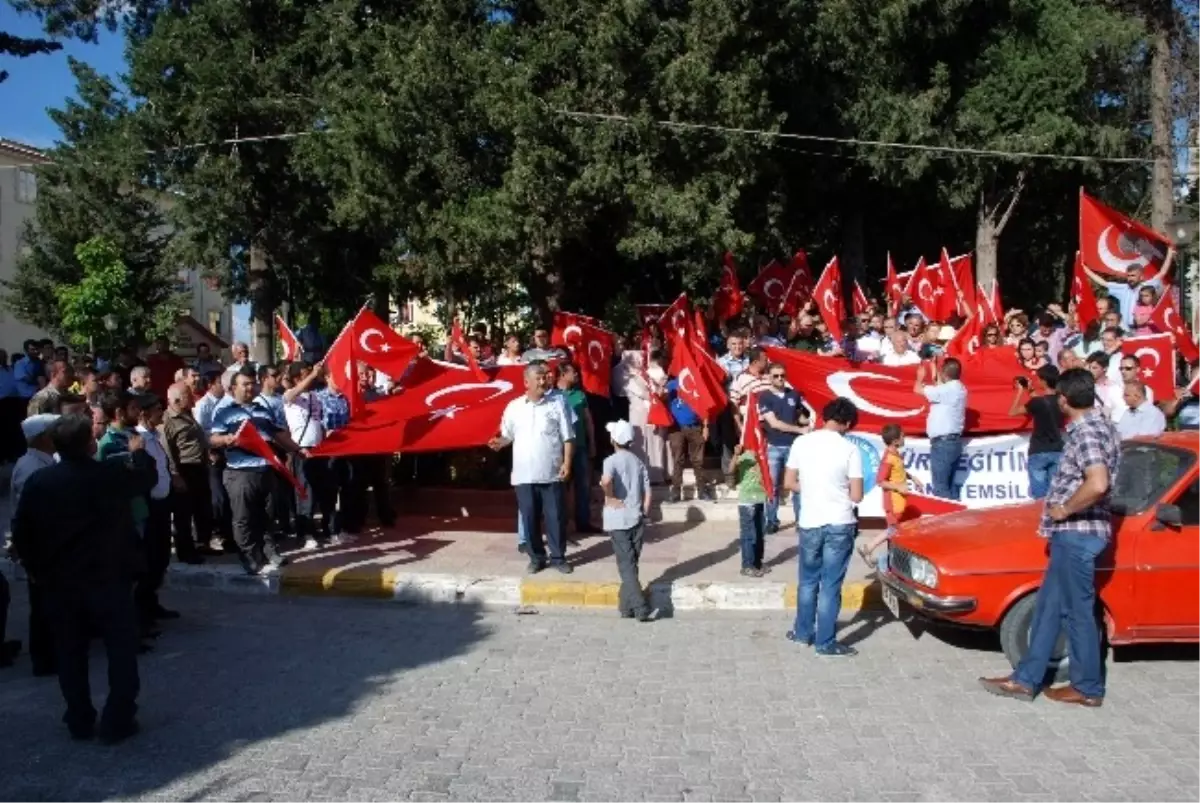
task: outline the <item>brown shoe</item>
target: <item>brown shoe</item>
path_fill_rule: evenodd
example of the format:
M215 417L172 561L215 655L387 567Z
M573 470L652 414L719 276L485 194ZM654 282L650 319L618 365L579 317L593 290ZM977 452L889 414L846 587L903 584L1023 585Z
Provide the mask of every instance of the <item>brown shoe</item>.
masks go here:
M980 685L988 692L995 695L1026 701L1032 701L1034 697L1034 691L1014 681L1009 677L1003 678L979 678Z
M1103 697L1088 697L1079 692L1070 684L1059 687L1046 689L1043 694L1047 699L1062 703L1075 704L1091 708L1099 708L1103 703Z

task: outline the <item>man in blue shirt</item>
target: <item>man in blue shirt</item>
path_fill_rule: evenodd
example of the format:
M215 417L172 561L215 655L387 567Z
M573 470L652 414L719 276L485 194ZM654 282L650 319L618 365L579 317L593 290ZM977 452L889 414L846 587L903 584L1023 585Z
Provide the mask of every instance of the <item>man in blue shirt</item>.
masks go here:
M706 482L703 464L705 443L708 437L708 424L679 397L679 379L672 379L666 385L668 406L675 422L668 434L668 441L673 461L671 487L669 501L678 502L682 497L683 464L686 457L695 474L697 498L704 500L713 500L713 495Z
M22 435L20 425L24 418L28 402L20 397L7 352L0 349L0 462L11 462L19 458L24 450L25 440Z
M301 358L304 362L315 363L324 358L327 346L324 336L320 333L320 310L314 307L309 313L307 323L296 334L301 346L302 352Z
M773 363L768 366L767 373L771 388L758 394L758 408L767 444L767 454L774 494L766 503L766 528L768 533L776 533L779 529L778 508L784 488L783 483L786 461L793 442L797 436L808 431L808 415L797 392L787 386L785 369L780 363ZM799 522L799 493L792 493L792 503L796 521Z
M272 537L267 534L267 513L275 478L270 464L265 458L236 446L238 429L246 422L255 427L264 440L278 444L289 453L301 452L286 427L280 429L269 410L263 405L255 402L256 375L252 367L246 366L233 375L228 396L214 409L210 443L214 448L224 449L226 462L223 481L231 505L234 539L238 547L242 564L248 574L257 575L269 564L278 568L287 562L279 553Z
M254 403L264 405L270 412L277 428L290 431L287 425L281 381L282 371L278 366L267 364L258 367L259 394ZM294 535L293 519L295 512L295 495L289 483L275 482L272 497L271 509L276 531L280 536L289 537ZM273 447L280 459L286 463L286 456L279 447Z
M942 498L957 499L958 492L954 485L954 479L963 449L962 435L964 430L967 399L967 391L961 380L961 364L957 359L949 358L944 361L936 384L928 385L924 384L924 368L919 366L913 392L930 402L926 426L926 433L930 440L930 469L934 495Z
M13 376L18 394L26 403L46 384L44 366L40 358L37 341L31 339L24 341L23 348L25 356L18 360L13 367Z

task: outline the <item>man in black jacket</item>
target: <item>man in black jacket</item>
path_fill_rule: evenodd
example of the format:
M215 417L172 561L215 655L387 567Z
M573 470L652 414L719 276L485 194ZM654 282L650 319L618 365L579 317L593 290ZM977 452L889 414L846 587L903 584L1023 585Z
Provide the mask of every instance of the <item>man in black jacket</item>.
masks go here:
M129 454L121 459L94 461L95 446L90 418L72 414L57 421L51 438L61 461L34 474L26 484L11 524L14 550L32 579L44 589L54 630L60 686L68 707L64 719L74 739L89 739L95 731L96 712L91 701L88 671L88 639L94 628L104 639L108 659L109 695L100 721L99 734L102 741L115 744L138 731L134 718L138 689L138 623L132 595L133 579L142 567L131 510L131 498L147 494L157 478L153 459L145 453L142 438L135 433L129 437Z

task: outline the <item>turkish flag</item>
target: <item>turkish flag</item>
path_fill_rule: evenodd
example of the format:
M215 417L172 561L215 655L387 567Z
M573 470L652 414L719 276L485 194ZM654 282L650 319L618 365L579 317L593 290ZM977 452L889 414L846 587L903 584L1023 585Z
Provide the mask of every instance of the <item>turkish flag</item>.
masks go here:
M982 342L983 321L978 314L972 314L966 320L953 337L946 345L944 353L948 356L963 359L972 356L978 352Z
M855 279L853 289L853 310L856 315L869 312L871 308L870 304L858 281Z
M726 251L721 273L719 285L712 299L712 306L717 322L721 323L740 314L744 305L744 298L737 275L737 267L732 254Z
M991 324L1000 322L990 302L989 295L981 285L977 285L976 290L975 316L979 319L981 327Z
M1174 339L1169 333L1125 338L1121 344L1122 355L1136 355L1139 361L1139 377L1146 386L1152 389L1156 400L1168 400L1175 397L1175 350Z
M697 415L706 420L710 419L728 405L728 399L722 383L715 379L712 371L702 362L708 360L689 339L681 339L677 345L681 366L677 379L677 394Z
M924 516L939 515L967 510L967 506L961 502L923 494L911 491L905 495L905 509L900 518L905 521Z
M770 500L775 498L774 490L775 484L772 478L768 459L766 439L762 429L758 404L759 393L755 392L749 396L745 424L742 432L741 443L743 450L753 452L762 477L762 483Z
M580 324L578 337L568 346L572 351L575 362L580 372L582 389L587 393L606 397L610 396L612 360L615 340L614 334L601 328L587 324Z
M991 289L989 296L989 305L996 322L999 323L1004 321L1005 317L1005 309L1002 302L998 279L993 279Z
M799 315L812 297L815 283L808 265L807 256L803 250L798 250L794 256L791 263L792 272L784 299L779 309L779 313L789 315L794 317Z
M458 353L464 357L468 366L474 375L482 381L486 381L486 376L470 348L462 329L459 321L456 317L453 322L450 337L451 344Z
M369 405L362 417L354 420L347 426L328 433L324 441L312 451L317 456L339 456L380 453L445 451L483 446L498 432L503 411L509 402L524 393L523 366L506 366L484 369L487 380L481 383L467 367L419 357L406 380L404 390Z
M906 291L915 306L930 320L939 320L939 296L936 291L942 287L942 282L937 270L929 266L922 256L910 277Z
M1080 216L1079 247L1084 265L1107 278L1124 279L1131 268L1138 266L1145 268L1144 279L1149 280L1160 276L1171 248L1171 241L1165 236L1089 196L1080 189Z
M416 344L398 334L384 321L368 308L364 307L353 320L351 327L357 359L393 378L401 376L420 351Z
M265 440L248 418L239 427L235 435L234 445L238 448L256 455L264 459L287 480L293 485L302 499L307 497L307 492L304 487L290 470L283 464L274 450Z
M943 270L943 285L948 277L953 289L951 296L955 303L954 310L964 315L969 315L976 307L976 284L972 254L965 254L948 259L949 270ZM947 254L943 248L943 257ZM945 317L951 317L952 312Z
M1100 319L1097 301L1089 278L1086 273L1082 259L1081 252L1077 250L1070 288L1070 300L1073 304L1080 331L1085 330L1089 324Z
M829 332L836 341L840 342L843 336L842 323L846 316L845 307L841 292L842 280L838 260L836 256L827 264L815 286L812 295Z
M358 355L354 336L356 318L347 323L331 345L324 359L327 382L346 397L352 418L363 413L363 406L358 378ZM360 314L366 310L365 305Z
M939 266L936 272L937 278L933 291L935 315L932 316L934 320L944 322L949 320L958 313L957 287L955 277L955 267L949 257L947 251L943 247L939 260Z
M1173 299L1173 294L1164 291L1153 312L1151 319L1152 324L1156 326L1160 332L1171 334L1174 339L1175 346L1178 351L1188 363L1195 363L1200 357L1200 350L1193 335L1183 318L1179 315Z
M849 398L858 408L860 429L877 434L886 423L899 423L907 434L924 433L929 406L924 397L913 393L918 366L891 367L873 364L853 363L842 358L822 356L794 350L767 346L768 358L784 365L790 383L812 408L819 411L836 397ZM1008 412L1012 399L1014 377L1025 374L1018 363L1013 348L989 349L983 348L963 364L963 381L968 391L966 429L969 434L1006 433L1030 429L1032 421L1024 416L1009 416Z
M746 292L758 302L760 308L769 314L776 314L785 301L788 289L795 274L795 270L783 266L777 261L771 260L749 284Z
M889 251L887 257L887 265L885 296L887 300L889 314L893 315L899 310L904 292L904 286L897 273Z
M284 361L297 361L301 359L302 351L300 341L281 316L275 314L275 323Z
M694 323L690 304L686 293L682 293L679 297L666 308L659 319L658 323L666 342L674 348L676 340L681 339L692 340Z

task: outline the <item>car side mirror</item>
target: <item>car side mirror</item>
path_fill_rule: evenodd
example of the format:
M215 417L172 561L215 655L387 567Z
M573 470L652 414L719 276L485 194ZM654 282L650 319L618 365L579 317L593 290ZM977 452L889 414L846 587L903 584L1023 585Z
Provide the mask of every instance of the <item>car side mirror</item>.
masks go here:
M1168 527L1177 528L1182 525L1182 510L1178 505L1172 504L1161 504L1156 507L1155 515L1156 521L1160 524Z

